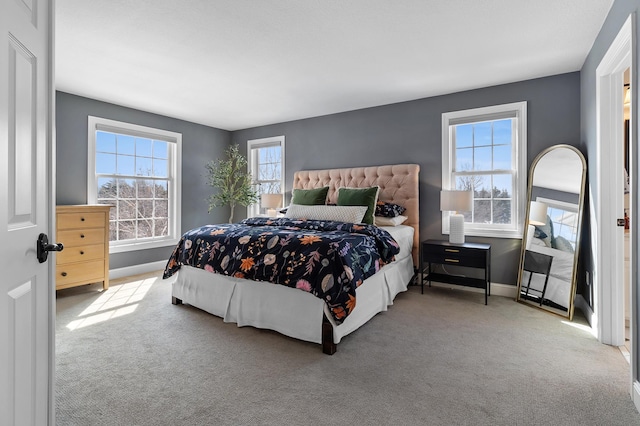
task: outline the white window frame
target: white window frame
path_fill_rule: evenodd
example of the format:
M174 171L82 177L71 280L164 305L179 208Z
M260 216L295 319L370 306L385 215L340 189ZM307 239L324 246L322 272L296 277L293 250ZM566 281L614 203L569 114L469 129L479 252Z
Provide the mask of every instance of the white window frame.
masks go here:
M527 192L527 101L442 113L442 190L455 189L455 182L452 176L455 165L455 149L453 137L453 126L457 125L510 118L515 118L515 139L512 143L512 165L514 181L512 200L512 223L507 225L503 224L481 224L465 223L465 235L474 236L522 239ZM449 217L451 212L442 211L442 234L449 234Z
M285 178L285 136L283 135L256 139L247 141L247 154L248 170L251 174L255 184L257 172L258 171L254 170L256 165L255 152L254 150L261 148L272 146L280 146L282 154L281 157L281 173L280 186L283 199L281 204L284 208ZM247 206L247 217L260 216L260 202L258 199L258 202L251 205Z
M182 134L174 132L123 122L92 116L88 116L88 165L87 198L89 204L97 203L96 143L96 134L98 130L165 141L169 143L168 156L168 196L169 224L168 235L164 237L154 237L150 239L140 240L110 241L109 253L117 253L175 245L179 241L181 234L181 197L182 155Z

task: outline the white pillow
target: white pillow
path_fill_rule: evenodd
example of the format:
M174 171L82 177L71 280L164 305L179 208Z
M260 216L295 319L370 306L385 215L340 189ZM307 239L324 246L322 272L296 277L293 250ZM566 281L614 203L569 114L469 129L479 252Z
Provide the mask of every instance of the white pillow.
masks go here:
M285 216L289 218L315 220L328 220L352 223L362 223L362 220L367 210L367 206L338 206L316 205L305 205L291 204L288 208Z
M395 217L389 217L375 216L374 221L375 219L375 225L378 226L396 226L400 225L405 222L408 218L407 216L399 215Z

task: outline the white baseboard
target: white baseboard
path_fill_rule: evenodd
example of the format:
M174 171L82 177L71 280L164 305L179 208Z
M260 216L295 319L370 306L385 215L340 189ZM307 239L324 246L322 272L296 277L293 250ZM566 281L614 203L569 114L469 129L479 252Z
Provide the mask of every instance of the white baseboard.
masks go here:
M640 382L636 381L634 381L632 389L632 399L635 405L636 409L640 412Z
M517 292L517 286L511 285L491 282L490 285L490 296L498 296L511 298L515 299ZM460 290L480 293L484 293L484 289L477 288L436 282L434 281L431 285L438 287L457 289Z
M109 279L112 280L125 277L159 271L163 270L165 268L167 261L163 259L162 261L158 261L144 264L134 265L127 267L112 269L109 272Z

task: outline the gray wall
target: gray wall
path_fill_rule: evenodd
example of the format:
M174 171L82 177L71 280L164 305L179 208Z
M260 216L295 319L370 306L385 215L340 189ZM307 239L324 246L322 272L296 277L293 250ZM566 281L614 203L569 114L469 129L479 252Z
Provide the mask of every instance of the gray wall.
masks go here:
M581 133L582 145L586 147L587 157L592 159L590 164L594 166L597 153L596 84L596 69L631 12L636 14L635 33L636 47L635 56L639 58L640 50L640 28L637 19L640 8L640 0L615 0L603 25L581 70ZM598 232L594 221L590 221L587 214L585 222L585 231L583 235L583 256L581 260L583 264L579 271L581 275L580 286L578 290L592 306L593 294L592 286L587 286L584 282L584 270L589 271L593 277L595 262L595 254L591 245L591 234ZM600 195L597 190L597 169L591 166L588 170L589 189L586 207L591 211L595 206ZM632 110L636 111L639 90L637 78L631 81L633 105ZM638 223L638 206L633 205L631 223ZM631 340L640 341L640 327L635 327L636 336ZM632 174L633 186L637 187L639 177ZM636 353L636 363L640 363L640 353ZM637 233L638 228L634 225L632 232ZM637 58L633 66L637 68ZM638 118L634 111L634 121ZM632 260L633 268L637 267ZM637 165L638 157L634 158ZM632 140L637 137L633 134Z
M562 143L578 146L580 139L580 75L576 72L566 74L378 107L236 131L232 132L232 140L246 150L246 140L281 135L285 136L286 191L290 191L294 171L305 169L317 169L404 163L417 163L421 165L420 192L421 238L447 238L441 234L441 214L439 210L439 193L441 186L441 114L445 112L528 100L528 165L543 148ZM467 241L492 243L492 282L516 285L521 243L520 239L504 239L467 237Z
M206 197L213 191L205 182L206 171L205 166L207 161L224 156L224 151L230 144L230 132L205 126L77 96L62 92L56 92L57 173L56 180L56 201L57 205L82 204L87 203L87 158L88 154L87 129L89 115L182 133L182 232L207 223L219 223L228 221L229 209L225 208L216 209L209 215ZM169 259L173 246L110 255L110 269Z

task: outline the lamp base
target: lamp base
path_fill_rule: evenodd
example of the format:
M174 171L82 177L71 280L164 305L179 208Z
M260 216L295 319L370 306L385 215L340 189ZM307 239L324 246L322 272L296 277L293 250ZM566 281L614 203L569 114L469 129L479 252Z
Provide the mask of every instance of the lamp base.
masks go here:
M465 242L464 227L464 215L460 214L451 214L450 217L449 238L449 242L455 244L462 244Z

